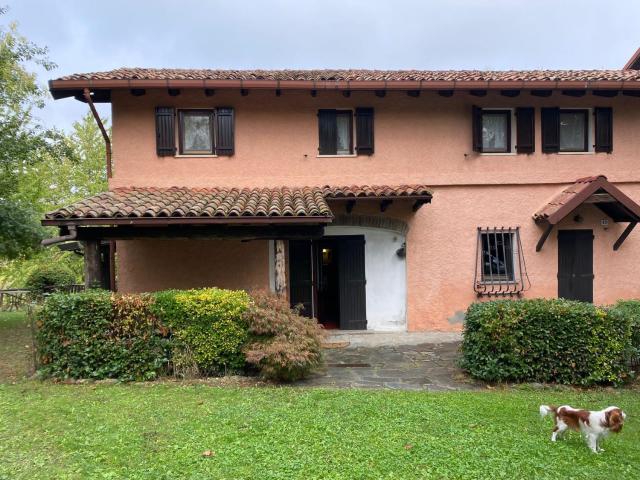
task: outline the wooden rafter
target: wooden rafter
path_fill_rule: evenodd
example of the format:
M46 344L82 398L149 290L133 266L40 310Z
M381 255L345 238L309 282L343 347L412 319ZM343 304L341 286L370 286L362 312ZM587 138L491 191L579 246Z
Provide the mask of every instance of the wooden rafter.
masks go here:
M637 222L631 222L626 228L614 244L613 249L615 251L617 251L624 242L628 236L630 234L637 224Z

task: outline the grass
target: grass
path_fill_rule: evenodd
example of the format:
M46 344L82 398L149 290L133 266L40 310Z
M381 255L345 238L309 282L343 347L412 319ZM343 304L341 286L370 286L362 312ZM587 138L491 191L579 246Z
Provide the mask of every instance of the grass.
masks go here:
M595 479L640 478L640 430L635 421L640 414L640 395L634 390L511 389L476 392L425 393L382 390L340 390L258 387L243 388L169 382L133 384L60 384L23 379L30 367L30 332L24 314L1 313L0 324L0 479L83 479L87 478L146 479L412 479L529 479L582 478ZM625 409L630 418L622 434L607 439L603 455L592 455L578 434L570 433L564 442L550 443L551 419L540 420L537 411L540 403L568 403L593 409L615 403ZM211 456L201 455L210 449Z
M0 387L0 478L23 479L54 478L58 479L107 478L152 479L194 478L239 479L281 479L476 478L586 478L593 479L640 478L640 431L633 419L640 414L640 395L632 391L530 391L522 390L439 393L281 388L228 388L170 383L119 385L90 384L66 385L29 381ZM605 454L593 455L577 434L570 434L566 440L553 444L549 441L551 421L538 419L539 403L569 403L596 409L612 403L625 408L631 420L621 434L605 441ZM206 449L214 453L209 457L201 456Z
M0 382L5 381L14 381L23 377L31 373L32 359L32 344L30 327L25 312L0 312Z

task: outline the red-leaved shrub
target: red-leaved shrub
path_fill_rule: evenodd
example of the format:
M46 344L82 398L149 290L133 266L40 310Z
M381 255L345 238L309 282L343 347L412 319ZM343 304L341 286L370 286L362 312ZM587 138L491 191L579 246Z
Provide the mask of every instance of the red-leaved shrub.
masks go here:
M322 363L322 341L324 332L315 319L310 319L300 315L299 309L290 307L286 300L270 293L256 292L252 294L253 300L243 314L248 327L251 339L244 350L247 363L256 366L264 377L277 380L292 381L305 377Z

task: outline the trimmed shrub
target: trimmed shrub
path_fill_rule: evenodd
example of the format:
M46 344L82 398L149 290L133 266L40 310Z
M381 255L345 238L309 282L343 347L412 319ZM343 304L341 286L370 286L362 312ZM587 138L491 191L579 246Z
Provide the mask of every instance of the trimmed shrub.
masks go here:
M322 363L322 345L323 331L315 319L310 319L300 315L299 309L291 309L287 301L275 295L264 292L257 292L252 295L253 299L244 313L244 318L251 336L251 341L244 350L247 362L257 367L264 377L277 380L293 381L304 377Z
M98 289L79 293L56 293L49 297L37 314L38 331L36 335L40 367L38 372L45 377L102 379L109 378L124 380L153 380L165 370L168 362L168 343L165 337L166 331L152 314L149 308L152 298L148 296L122 296Z
M628 316L619 311L597 307L591 304L557 299L535 299L531 300L502 300L471 304L467 312L463 337L461 366L473 376L486 381L528 381L586 385L606 383L618 384L629 379L629 372L626 360L631 344L631 323Z
M247 292L209 288L193 290L170 290L156 293L152 310L172 332L174 344L174 356L181 359L192 358L201 374L219 374L236 371L244 367L245 359L242 350L248 338L247 328L242 316L251 300Z
M52 263L48 264L40 265L30 273L25 282L25 287L35 293L40 294L65 286L75 284L76 276L72 270L63 264Z
M640 300L620 300L612 307L612 311L616 312L621 315L627 316L631 324L631 341L633 349L632 355L634 356L637 363L640 356Z

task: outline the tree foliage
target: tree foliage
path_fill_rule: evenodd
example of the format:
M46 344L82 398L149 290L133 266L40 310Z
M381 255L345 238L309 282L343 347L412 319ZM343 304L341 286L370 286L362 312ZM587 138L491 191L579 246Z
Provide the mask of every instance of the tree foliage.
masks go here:
M38 84L33 68L40 67L49 72L56 65L47 58L47 49L36 45L19 34L15 23L4 26L0 25L0 286L20 286L33 269L52 260L66 262L74 271L78 271L79 258L72 254L41 249L38 244L42 237L55 234L54 228L48 231L40 226L40 220L46 212L107 189L103 139L90 113L74 124L70 133L44 128L33 115L34 110L42 107L50 98L47 90ZM6 9L0 8L0 16L6 13Z

